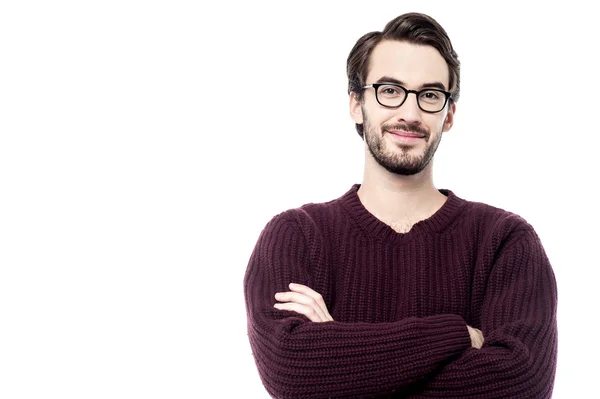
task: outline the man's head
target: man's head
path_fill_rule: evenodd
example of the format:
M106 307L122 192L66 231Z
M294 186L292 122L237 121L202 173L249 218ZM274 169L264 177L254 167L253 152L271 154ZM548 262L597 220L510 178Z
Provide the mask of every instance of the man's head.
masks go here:
M348 88L350 96L350 112L360 136L364 138L371 153L377 162L391 172L406 175L418 173L430 163L440 141L442 132L451 128L460 89L459 63L458 58L444 29L433 19L423 14L409 13L400 16L389 22L382 32L371 32L358 39L347 60Z

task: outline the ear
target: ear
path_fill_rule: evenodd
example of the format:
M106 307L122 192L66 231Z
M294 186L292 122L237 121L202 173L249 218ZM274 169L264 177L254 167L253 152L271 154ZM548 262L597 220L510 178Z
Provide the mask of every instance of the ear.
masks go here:
M452 127L453 125L454 117L456 110L456 104L452 104L451 108L450 106L448 112L444 121L443 130L441 131L445 132L449 131Z
M350 96L350 102L349 106L350 110L350 115L354 122L358 124L362 124L363 122L363 116L362 111L361 104L358 99L358 96L356 92L351 92L349 98Z

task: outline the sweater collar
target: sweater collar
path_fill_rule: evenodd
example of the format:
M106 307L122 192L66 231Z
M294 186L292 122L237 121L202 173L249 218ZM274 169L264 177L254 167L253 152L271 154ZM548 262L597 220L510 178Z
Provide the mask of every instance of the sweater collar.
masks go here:
M445 189L438 190L448 198L440 209L427 219L420 221L413 225L410 231L406 233L398 233L389 226L378 219L365 208L357 194L360 184L356 184L340 198L341 203L349 212L359 225L369 236L383 241L404 242L418 236L425 234L432 234L441 231L452 222L461 211L466 202L454 194L451 190Z

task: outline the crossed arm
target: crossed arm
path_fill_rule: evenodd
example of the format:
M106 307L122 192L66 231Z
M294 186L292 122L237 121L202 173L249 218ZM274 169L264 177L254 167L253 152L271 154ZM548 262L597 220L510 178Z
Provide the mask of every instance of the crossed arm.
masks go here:
M280 301L273 306L280 310L286 310L298 313L303 315L313 322L325 322L334 321L329 312L321 294L304 285L290 282L289 287L290 291L275 293L275 300ZM485 341L481 330L467 325L471 341L471 346L476 349L480 349Z

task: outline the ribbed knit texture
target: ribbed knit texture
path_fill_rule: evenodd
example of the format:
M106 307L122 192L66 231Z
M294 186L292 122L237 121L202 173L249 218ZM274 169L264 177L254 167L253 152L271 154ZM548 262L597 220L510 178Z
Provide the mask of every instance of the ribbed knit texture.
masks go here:
M248 335L260 376L267 391L273 398L503 398L550 398L553 386L557 356L556 283L552 268L534 229L519 216L485 204L465 201L448 190L439 190L448 197L442 208L429 218L416 224L405 234L398 233L366 211L357 194L358 184L337 200L321 204L310 204L283 212L271 219L262 232L251 256L244 281L248 323ZM321 294L335 322L315 323L296 313L274 309L274 293L287 291L290 282L305 284ZM472 349L467 325L481 329L486 341L482 349Z

